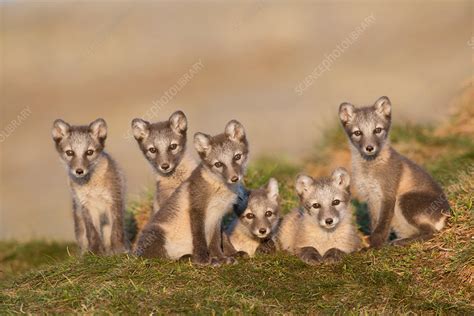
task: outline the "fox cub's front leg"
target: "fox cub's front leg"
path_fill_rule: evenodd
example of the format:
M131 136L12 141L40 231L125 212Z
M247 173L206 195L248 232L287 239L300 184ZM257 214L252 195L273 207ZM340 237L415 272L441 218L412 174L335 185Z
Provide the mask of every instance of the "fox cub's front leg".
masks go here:
M224 252L222 248L223 247L222 236L222 232L220 222L219 225L216 225L211 241L209 249L211 258L211 260L215 260L219 263L229 264L235 262L235 259L230 256L227 256Z
M88 252L88 241L85 221L81 208L77 207L75 203L74 204L73 214L74 220L75 232L75 236L80 249L82 255Z
M375 248L379 248L383 246L383 244L387 242L390 233L391 223L394 215L395 201L391 199L385 199L382 203L379 217L377 222L372 229L371 235L369 239L370 247Z
M82 211L81 211L85 225L88 244L88 250L95 254L105 254L106 252L102 239L98 230L94 225L92 218L88 209L82 207Z
M198 213L191 211L192 235L192 244L193 246L192 261L197 264L204 265L210 264L210 258L209 251L206 240L205 231L205 225L203 221L199 217L193 214Z

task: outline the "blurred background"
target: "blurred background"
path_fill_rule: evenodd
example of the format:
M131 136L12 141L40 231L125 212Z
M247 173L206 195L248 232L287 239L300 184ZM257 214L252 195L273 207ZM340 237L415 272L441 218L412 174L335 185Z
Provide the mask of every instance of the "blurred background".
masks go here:
M186 111L190 124L189 136L198 130L213 134L222 132L226 122L233 118L240 120L247 129L253 157L270 156L298 162L310 155L325 129L336 122L338 105L346 100L356 104L371 104L381 95L390 96L394 106L394 120L435 124L448 115L447 105L457 94L463 83L472 76L473 28L473 1L363 1L260 1L1 1L0 88L0 239L26 240L35 238L65 240L73 240L71 205L66 173L56 153L50 136L53 119L60 118L74 124L86 124L99 117L105 118L109 126L108 150L120 164L127 178L129 200L134 198L153 183L153 173L132 139L126 137L132 118L146 116L151 120L166 120L175 109ZM328 69L305 81L324 62ZM346 42L356 31L357 39ZM153 117L149 117L151 109L155 109ZM334 53L344 43L344 49Z

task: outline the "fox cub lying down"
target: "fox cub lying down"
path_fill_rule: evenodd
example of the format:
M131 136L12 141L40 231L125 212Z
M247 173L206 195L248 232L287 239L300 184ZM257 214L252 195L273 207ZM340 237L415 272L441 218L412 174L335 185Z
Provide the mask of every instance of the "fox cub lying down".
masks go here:
M229 256L248 256L252 257L257 253L271 253L276 250L273 238L280 221L279 195L278 182L272 177L266 186L256 190L251 190L248 200L247 208L234 219L223 234L223 245L224 253Z
M338 260L344 255L358 250L361 246L361 240L351 212L350 201L350 178L348 172L342 168L337 168L330 178L314 179L306 175L299 175L296 181L296 190L301 202L300 208L292 210L282 221L278 235L279 248L294 254L308 264L314 264L322 260Z

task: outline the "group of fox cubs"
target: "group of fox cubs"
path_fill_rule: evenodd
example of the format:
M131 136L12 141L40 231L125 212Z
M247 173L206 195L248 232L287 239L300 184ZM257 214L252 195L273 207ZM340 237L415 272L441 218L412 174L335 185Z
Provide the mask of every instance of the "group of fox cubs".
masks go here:
M363 247L352 213L350 186L351 180L359 195L369 206L371 224L370 247L380 247L389 240L390 233L394 232L398 238L390 243L402 245L417 240L427 240L443 228L450 211L448 202L440 186L420 167L390 147L388 135L391 123L391 101L386 97L381 97L372 106L360 107L347 103L340 104L339 118L349 140L352 157L352 176L343 168L338 168L328 177L315 179L307 175L298 175L295 186L301 205L282 218L280 212L278 182L272 178L267 185L259 189L247 191L242 184L249 155L249 145L244 128L236 119L228 122L223 133L213 136L202 133L194 134L194 146L201 160L198 164L186 154L188 121L184 113L177 110L167 121L152 123L139 119L132 120L133 134L143 154L156 172L156 192L152 216L140 233L132 251L135 255L180 260L189 258L195 263L204 265L211 264L233 263L238 256L282 250L294 254L309 265L325 260L336 260ZM73 210L76 238L82 252L90 251L99 254L115 254L129 251L130 247L124 232L124 191L123 180L115 162L104 150L108 127L102 118L86 126L73 126L61 120L54 121L52 134L58 153L67 166L73 201ZM235 212L235 219L226 227L222 227L223 216Z

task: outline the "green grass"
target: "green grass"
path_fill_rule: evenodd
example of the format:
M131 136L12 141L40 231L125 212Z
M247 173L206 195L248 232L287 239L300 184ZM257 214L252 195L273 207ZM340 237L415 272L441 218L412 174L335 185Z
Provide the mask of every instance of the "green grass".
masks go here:
M434 177L438 179L442 183L451 183L456 181L457 173L452 170L466 170L470 168L474 168L473 161L474 163L474 148L472 147L464 153L456 155L451 155L443 157L427 165L427 169L430 170Z
M75 244L52 242L34 241L25 243L11 242L0 242L0 280L5 278L14 276L26 271L46 265L50 265L64 260L70 256L77 254L77 248Z
M0 313L24 310L30 313L62 312L153 313L193 313L197 310L203 314L231 312L258 313L308 313L324 310L329 313L361 310L370 311L394 311L401 312L416 311L455 312L467 315L471 310L467 289L450 293L441 289L433 288L432 282L438 278L435 270L418 266L420 259L431 261L433 251L420 253L420 249L414 247L407 249L390 248L375 252L359 253L333 265L326 264L316 267L310 267L293 257L281 255L275 257L265 256L255 259L242 260L238 265L215 268L200 268L187 263L173 263L157 260L140 260L126 257L104 258L89 256L82 258L73 258L49 268L24 275L0 295L0 301L4 302Z
M421 160L425 166L444 186L454 211L448 227L431 241L402 248L390 247L353 254L334 264L322 264L315 267L307 266L296 258L285 254L262 256L252 259L241 259L237 265L216 267L198 267L182 262L178 263L161 260L144 260L127 256L107 257L69 255L64 244L38 242L26 244L0 243L0 264L4 277L0 281L0 314L25 312L30 313L128 313L138 314L197 313L203 314L222 313L282 314L331 313L385 313L474 314L474 242L474 223L472 213L474 201L474 146L469 138L432 136L434 131L428 127L409 126L401 128L394 127L392 142L397 149ZM266 158L254 162L250 167L246 179L246 185L253 189L265 184L271 176L279 179L283 210L287 211L298 204L292 184L301 167ZM314 159L319 163L329 158L330 148L342 134L336 131L319 147ZM364 203L354 202L361 227L366 230L367 214ZM130 208L133 212L150 206L147 195L146 202L136 201Z

